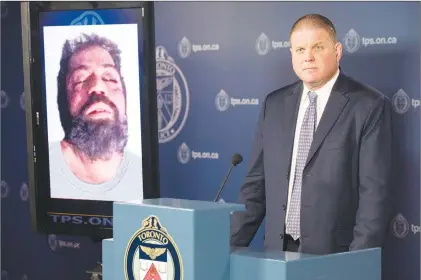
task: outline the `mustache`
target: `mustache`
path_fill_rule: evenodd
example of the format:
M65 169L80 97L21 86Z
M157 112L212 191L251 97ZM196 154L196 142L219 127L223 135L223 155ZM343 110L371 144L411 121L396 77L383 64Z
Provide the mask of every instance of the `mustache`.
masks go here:
M92 94L86 102L81 108L78 115L81 117L83 116L83 115L90 106L96 103L102 102L103 103L109 106L113 111L115 115L115 117L118 117L118 110L116 105L107 97L103 95Z

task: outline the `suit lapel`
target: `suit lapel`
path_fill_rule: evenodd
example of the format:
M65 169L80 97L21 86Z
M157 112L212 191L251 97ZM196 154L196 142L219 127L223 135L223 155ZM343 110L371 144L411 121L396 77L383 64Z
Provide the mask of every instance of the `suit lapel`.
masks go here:
M298 114L301 97L301 94L303 89L302 82L300 82L295 86L294 86L290 92L286 95L283 103L284 105L281 117L280 118L282 126L279 132L282 133L282 146L286 155L288 155L288 158L286 158L287 174L289 178L290 167L292 156L292 151L296 126L296 122Z
M331 129L336 122L348 101L348 98L344 95L347 91L347 86L346 77L342 74L340 74L332 90L320 121L315 133L310 150L308 156L306 166L311 160L317 151Z

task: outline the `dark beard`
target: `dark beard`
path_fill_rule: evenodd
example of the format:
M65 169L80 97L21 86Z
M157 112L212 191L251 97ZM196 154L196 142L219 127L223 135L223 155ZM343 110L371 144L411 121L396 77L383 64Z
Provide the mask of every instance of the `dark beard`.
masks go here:
M91 97L83 107L78 115L72 119L71 126L65 133L65 139L69 142L82 154L92 160L108 160L116 153L123 153L128 141L128 129L127 120L120 120L117 107L109 99L101 95L92 95ZM84 111L91 105L97 102L103 102L111 107L114 112L114 120L89 120L84 117Z

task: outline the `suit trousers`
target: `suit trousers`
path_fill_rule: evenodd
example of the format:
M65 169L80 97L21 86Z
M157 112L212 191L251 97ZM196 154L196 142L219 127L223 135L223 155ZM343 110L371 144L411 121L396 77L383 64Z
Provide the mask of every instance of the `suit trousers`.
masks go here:
M283 249L284 251L293 252L300 252L300 239L294 240L291 235L285 233L284 236Z

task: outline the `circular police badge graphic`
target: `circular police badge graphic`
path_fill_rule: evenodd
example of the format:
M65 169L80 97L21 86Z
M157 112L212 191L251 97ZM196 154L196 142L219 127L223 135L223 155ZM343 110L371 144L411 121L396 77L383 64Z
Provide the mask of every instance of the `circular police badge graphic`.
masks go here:
M9 97L7 93L5 91L1 90L0 103L0 107L2 108L6 108L8 106L9 102Z
M402 114L406 113L409 109L411 105L411 101L408 95L403 89L400 89L399 91L394 94L392 98L392 102L393 108L396 113Z
M259 37L256 40L256 42L255 47L258 54L264 56L262 55L266 55L269 52L271 47L269 38L268 37L265 33L261 33Z
M7 182L3 180L1 182L0 194L1 192L1 198L4 198L8 196L10 189L10 188Z
M181 256L176 244L165 228L161 224L158 217L152 215L143 220L142 226L132 237L129 241L126 250L124 260L125 280L142 280L146 279L151 280L183 280L183 268Z
M392 227L392 231L393 235L399 238L405 238L409 231L409 224L405 217L401 214L400 213L391 221Z
M188 115L190 102L189 97L189 91L187 82L181 70L175 63L173 58L169 56L165 48L159 45L156 49L156 71L158 118L158 133L159 143L165 143L174 139L180 132L184 126Z
M230 102L230 98L228 94L222 89L216 96L215 99L215 104L216 108L220 111L226 111L229 107L231 103Z
M21 186L20 192L20 196L22 201L27 201L28 199L29 193L28 189L28 185L25 183L24 182Z
M56 251L58 247L58 241L56 235L52 234L49 234L47 238L49 246L52 251Z
M20 106L22 110L26 111L25 104L25 93L23 92L20 97Z
M87 11L83 13L78 17L76 18L69 24L72 25L100 25L105 24L103 20L99 14L93 11Z
M360 37L358 33L353 29L350 29L346 34L344 38L344 44L345 48L349 53L353 53L355 52L359 49L360 45Z
M184 36L178 45L178 52L180 57L182 58L186 58L191 54L192 46L190 41L185 37Z
M189 162L191 158L191 150L187 145L187 144L183 142L180 146L177 151L177 157L180 163L181 163L185 164Z

